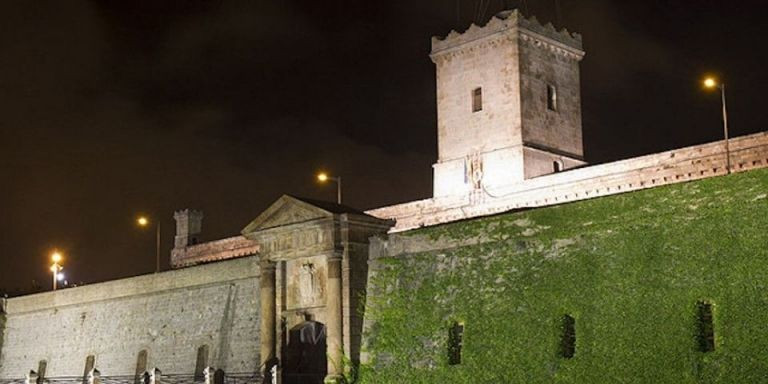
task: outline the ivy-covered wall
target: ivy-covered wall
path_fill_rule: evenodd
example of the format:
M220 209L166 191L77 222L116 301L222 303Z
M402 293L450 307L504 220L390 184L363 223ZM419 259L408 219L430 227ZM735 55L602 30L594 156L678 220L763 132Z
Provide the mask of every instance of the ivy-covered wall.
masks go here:
M761 170L574 203L466 221L394 235L373 243L366 309L366 346L358 381L365 383L744 383L768 382L768 170ZM712 303L715 340L714 352L699 351L698 301ZM448 365L449 329L455 321L464 325L460 365ZM566 313L575 319L575 354L569 359L561 357L563 318Z

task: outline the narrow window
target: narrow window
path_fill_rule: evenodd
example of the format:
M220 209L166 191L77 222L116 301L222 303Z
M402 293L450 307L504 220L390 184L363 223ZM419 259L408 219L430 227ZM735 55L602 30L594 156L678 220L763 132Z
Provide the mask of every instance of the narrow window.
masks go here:
M711 352L715 350L714 328L713 319L712 304L702 301L697 302L698 332L698 344L700 352Z
M46 360L43 360L39 361L37 373L38 374L37 383L43 383L45 379L47 367L47 362Z
M83 383L86 384L88 383L88 375L90 371L94 369L95 363L95 356L93 355L88 355L86 359L83 376Z
M555 173L560 172L562 171L563 167L563 166L562 162L555 160L557 161L553 161L553 169Z
M556 111L557 109L557 90L555 86L548 83L547 88L547 108L552 111Z
M135 375L134 384L141 384L143 380L143 375L147 368L147 350L141 350L138 354L137 359Z
M561 349L561 357L566 358L572 358L575 353L576 336L575 329L575 319L571 316L566 314L563 318L562 330Z
M208 359L208 351L209 349L207 345L203 345L198 348L197 351L196 366L194 376L194 380L204 380L204 369L206 368Z
M475 112L481 111L483 107L482 106L482 87L477 87L479 88L475 88L472 92L472 111Z
M463 338L464 326L458 322L454 322L449 331L448 356L448 360L449 365L457 365L461 363L461 354Z

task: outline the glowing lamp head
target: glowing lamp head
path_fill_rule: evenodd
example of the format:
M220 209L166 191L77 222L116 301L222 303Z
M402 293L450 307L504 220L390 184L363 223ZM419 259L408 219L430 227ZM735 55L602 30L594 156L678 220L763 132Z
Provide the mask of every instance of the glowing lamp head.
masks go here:
M56 251L52 254L51 258L54 263L59 263L62 259L62 255L57 251Z
M149 219L143 216L137 219L137 224L140 226L147 226L149 223Z
M327 181L329 178L327 174L325 173L319 173L317 176L318 181L323 182Z
M703 83L706 88L714 88L718 86L718 82L713 78L711 77L709 77L705 79Z

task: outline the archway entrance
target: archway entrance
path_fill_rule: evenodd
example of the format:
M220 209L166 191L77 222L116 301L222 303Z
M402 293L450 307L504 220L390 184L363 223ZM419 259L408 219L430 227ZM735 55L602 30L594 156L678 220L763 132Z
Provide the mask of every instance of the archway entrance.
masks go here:
M326 339L326 328L324 324L313 321L306 321L291 329L288 333L288 340L283 357L283 367L282 372L283 384L322 384L327 372Z

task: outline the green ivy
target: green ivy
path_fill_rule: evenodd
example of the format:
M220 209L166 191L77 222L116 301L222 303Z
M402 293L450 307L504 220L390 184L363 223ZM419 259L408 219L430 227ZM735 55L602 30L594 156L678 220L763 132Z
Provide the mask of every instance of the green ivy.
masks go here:
M747 383L768 382L768 197L768 169L550 207L477 219L417 230L390 237L390 243L417 236L442 245L470 239L483 239L479 244L377 259L373 264L365 313L373 325L366 331L367 349L372 361L360 367L360 383L396 383ZM716 349L711 353L698 352L697 301L713 303ZM455 320L464 324L461 365L448 365L448 329ZM570 360L560 357L563 315L575 317L576 353Z

